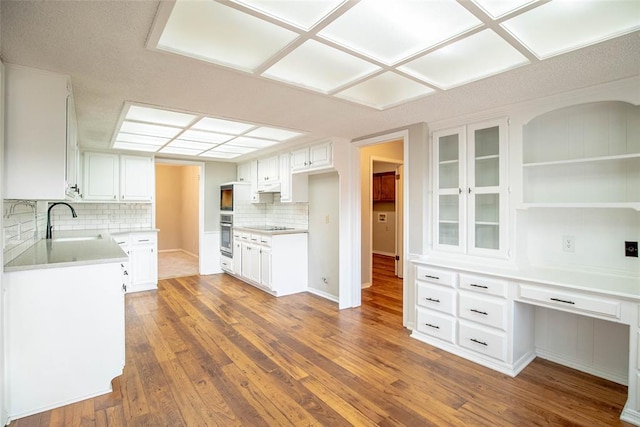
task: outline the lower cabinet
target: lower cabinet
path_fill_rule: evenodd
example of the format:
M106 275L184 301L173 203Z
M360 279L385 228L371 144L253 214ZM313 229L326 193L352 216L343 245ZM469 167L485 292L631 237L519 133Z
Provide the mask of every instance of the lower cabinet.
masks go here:
M10 398L8 404L8 417L15 419L110 392L113 379L122 374L125 361L125 313L122 280L123 271L120 263L99 264L40 269L4 273L3 286L5 293L6 310L3 314L6 319L6 391Z
M129 257L129 264L126 270L128 280L126 284L127 292L136 292L157 289L158 276L157 245L157 231L138 231L140 232L121 233L114 235L115 240L127 254Z
M235 238L234 243L233 272L229 272L240 279L263 290L276 296L281 296L306 291L308 284L308 263L307 232L278 234L238 231L234 231Z

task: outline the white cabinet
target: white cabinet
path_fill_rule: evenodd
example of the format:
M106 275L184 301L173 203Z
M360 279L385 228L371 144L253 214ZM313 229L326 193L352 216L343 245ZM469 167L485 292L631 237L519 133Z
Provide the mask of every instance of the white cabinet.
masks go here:
M96 200L103 201L115 201L118 199L119 187L119 158L117 154L86 152L84 154L84 176L82 192L82 199L90 201Z
M242 244L240 233L234 230L233 237L233 267L230 273L240 275L242 271L242 248L241 244Z
M122 233L114 234L114 238L129 257L129 261L127 271L128 279L127 292L135 292L156 289L158 278L157 243L157 231L138 231L140 232Z
M331 142L324 142L326 143L319 144L304 148L292 151L291 156L291 168L292 172L297 172L310 171L330 167L333 165L332 154L332 146Z
M93 152L84 152L84 177L82 193L82 199L91 201L151 202L153 198L154 186L154 174L153 161L152 157L123 155Z
M275 189L279 189L280 183L280 179L279 175L280 171L279 164L279 156L273 156L267 158L261 159L257 161L257 185L258 191L264 190L269 191Z
M125 155L120 155L120 201L152 201L153 197L154 181L154 166L152 157L145 157Z
M3 279L7 310L2 314L6 316L6 382L9 399L8 414L12 420L40 412L44 409L61 406L102 394L110 392L113 378L121 376L125 362L125 313L120 262L79 266L30 270L5 273Z
M50 200L64 200L70 187L77 184L68 175L68 147L75 145L75 111L72 96L70 78L65 75L10 64L6 64L5 69L6 98L5 107L5 125L4 198L11 199Z
M276 296L281 296L306 291L308 282L307 233L270 234L255 232L238 232L239 238L235 241L240 243L240 252L234 247L234 263L241 265L241 270L236 269L234 274L242 280L258 287ZM236 256L242 259L236 260Z
M434 184L434 237L434 248L440 250L467 253L477 255L505 257L507 248L507 170L506 163L507 119L502 119L433 132Z
M308 202L308 177L304 174L292 174L291 167L291 157L290 153L279 155L280 177L280 202L284 203L291 202Z
M535 118L523 127L523 207L629 207L640 211L640 176L637 172L640 168L640 107L622 102L598 102L568 107L546 113Z
M237 181L242 182L247 182L247 183L251 182L252 174L252 166L253 162L244 162L246 163L242 163L237 166Z

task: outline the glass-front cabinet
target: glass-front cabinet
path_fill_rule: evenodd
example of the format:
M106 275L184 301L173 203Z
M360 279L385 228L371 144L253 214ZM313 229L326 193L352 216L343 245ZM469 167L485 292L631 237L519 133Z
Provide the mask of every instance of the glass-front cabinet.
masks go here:
M507 201L506 156L507 118L475 124L433 132L434 181L435 185L434 194L435 218L434 249L480 255L500 257L506 255L506 225Z

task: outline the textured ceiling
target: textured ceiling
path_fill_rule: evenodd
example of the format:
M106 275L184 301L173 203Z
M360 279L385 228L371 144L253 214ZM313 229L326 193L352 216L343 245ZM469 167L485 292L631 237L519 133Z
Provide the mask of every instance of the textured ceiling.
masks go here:
M3 61L60 72L71 76L78 116L79 138L81 147L107 149L125 100L169 108L309 132L299 143L333 136L351 139L420 122L431 122L640 74L640 33L635 33L516 69L512 71L382 111L331 98L276 82L172 54L147 50L145 44L160 2L150 1L0 1L1 56Z

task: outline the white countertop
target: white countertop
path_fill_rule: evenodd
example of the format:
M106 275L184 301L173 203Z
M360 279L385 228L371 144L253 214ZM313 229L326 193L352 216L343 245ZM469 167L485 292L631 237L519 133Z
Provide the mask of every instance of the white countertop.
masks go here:
M269 235L292 234L308 233L308 230L304 229L289 228L283 229L269 229L262 226L233 226L234 230L250 233L264 234Z
M410 261L414 263L461 270L472 273L498 276L521 282L530 282L579 290L594 292L602 294L636 300L640 300L640 276L616 274L606 274L602 272L594 272L558 269L532 265L520 266L513 265L500 267L498 266L467 263L453 260L433 257L421 257L410 257Z
M128 257L120 247L108 233L101 231L84 231L80 233L54 233L54 239L50 240L42 239L4 266L4 271L8 272L85 265L128 261ZM99 235L103 237L85 240L81 238L94 237Z

